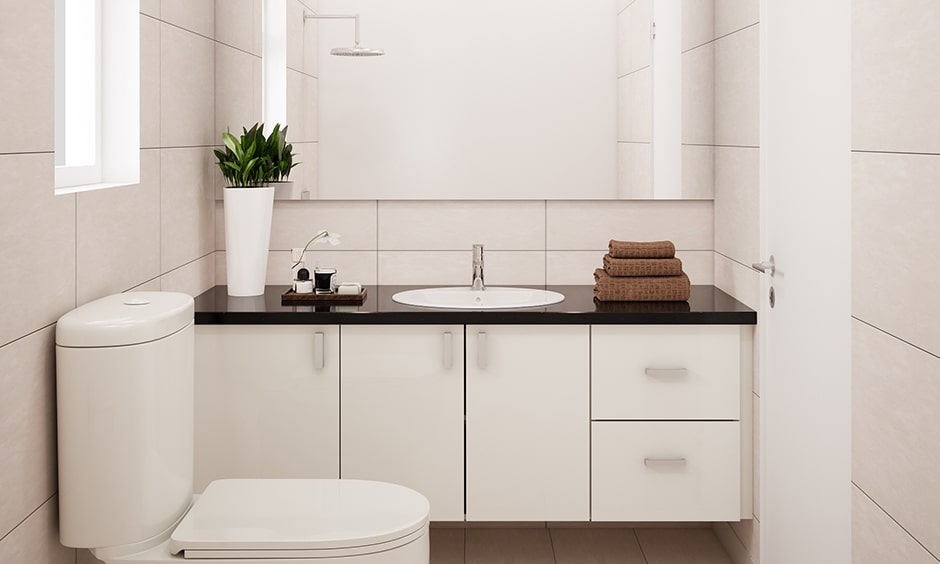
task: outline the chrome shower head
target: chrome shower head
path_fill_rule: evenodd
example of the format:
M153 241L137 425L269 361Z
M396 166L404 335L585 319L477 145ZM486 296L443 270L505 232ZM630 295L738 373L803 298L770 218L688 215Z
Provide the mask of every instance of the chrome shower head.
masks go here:
M382 56L386 53L381 49L374 49L362 47L357 44L353 48L342 47L338 47L331 50L329 54L336 56L367 57Z

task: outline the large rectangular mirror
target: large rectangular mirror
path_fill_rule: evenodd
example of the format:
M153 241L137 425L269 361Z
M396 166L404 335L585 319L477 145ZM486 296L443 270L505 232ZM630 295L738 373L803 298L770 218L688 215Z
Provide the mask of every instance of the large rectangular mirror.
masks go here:
M537 0L320 0L318 16L358 14L361 48L384 49L383 57L331 56L336 48L352 48L355 41L354 20L307 20L305 26L318 26L318 98L308 102L318 107L318 193L320 199L712 199L714 194L714 0L594 0L584 3Z

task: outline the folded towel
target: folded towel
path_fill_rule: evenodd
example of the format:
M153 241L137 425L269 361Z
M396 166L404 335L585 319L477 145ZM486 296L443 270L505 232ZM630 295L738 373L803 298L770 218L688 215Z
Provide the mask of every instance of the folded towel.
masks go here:
M684 272L677 276L641 277L611 277L602 269L596 269L594 273L595 281L594 296L597 301L684 301L689 299L691 291L691 286L689 278Z
M604 269L610 277L677 276L682 273L682 265L681 260L676 258L656 259L615 258L606 253L603 258Z
M644 242L635 242L610 240L609 245L609 254L615 258L673 258L675 255L675 245L670 241Z

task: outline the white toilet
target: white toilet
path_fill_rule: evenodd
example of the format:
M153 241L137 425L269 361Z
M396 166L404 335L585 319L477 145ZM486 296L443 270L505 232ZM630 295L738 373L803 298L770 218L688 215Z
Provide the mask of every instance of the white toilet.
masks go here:
M219 480L210 484L202 495L193 496L193 431L194 355L193 299L185 294L165 292L135 292L101 298L69 312L60 319L56 330L60 541L67 547L90 548L97 558L107 563L210 562L216 564L427 564L429 560L429 501L418 492L393 484L358 480L270 479Z

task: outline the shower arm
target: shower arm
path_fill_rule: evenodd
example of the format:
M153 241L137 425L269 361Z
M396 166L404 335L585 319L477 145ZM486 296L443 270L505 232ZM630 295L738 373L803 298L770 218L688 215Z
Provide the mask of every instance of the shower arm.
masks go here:
M359 46L360 41L359 24L359 14L347 15L321 15L306 13L304 15L304 21L311 19L355 19L355 45Z

